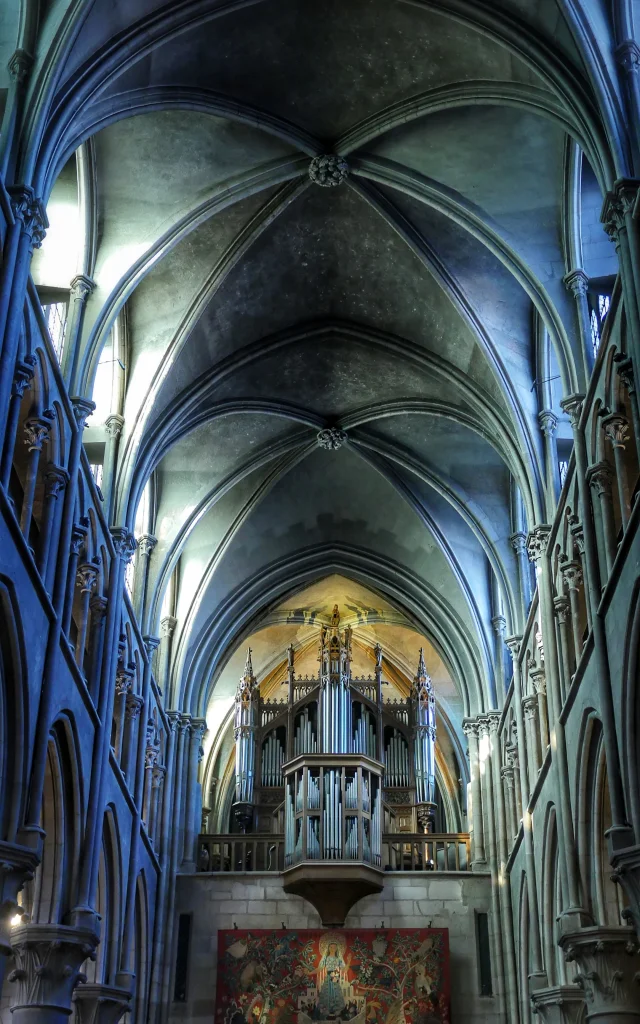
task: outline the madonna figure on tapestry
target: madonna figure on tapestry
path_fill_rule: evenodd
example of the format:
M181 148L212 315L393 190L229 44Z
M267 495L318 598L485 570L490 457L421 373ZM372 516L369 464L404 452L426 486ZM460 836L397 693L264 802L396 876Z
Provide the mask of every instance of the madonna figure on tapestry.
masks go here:
M449 1024L449 969L447 929L356 931L342 930L336 931L219 931L216 1024L335 1024Z

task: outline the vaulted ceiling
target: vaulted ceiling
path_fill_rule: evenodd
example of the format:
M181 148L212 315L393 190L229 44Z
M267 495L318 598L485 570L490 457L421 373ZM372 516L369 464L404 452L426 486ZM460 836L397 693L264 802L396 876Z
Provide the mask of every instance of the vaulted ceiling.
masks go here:
M430 642L459 695L459 714L501 703L494 686L492 617L500 613L513 633L523 622L512 533L544 520L548 505L538 412L546 405L560 415L558 399L584 383L584 367L574 302L562 278L577 263L571 225L581 209L579 165L596 193L616 176L575 32L554 0L405 0L171 2L97 0L81 9L50 0L27 108L31 132L23 148L24 167L50 196L50 212L72 194L66 235L52 234L33 265L39 286L68 287L69 269L96 282L87 302L76 366L68 370L75 392L92 394L99 358L116 325L122 336L126 376L112 521L133 526L143 489L153 479L150 529L159 540L152 557L145 627L153 633L167 609L177 618L171 703L204 709L235 650L283 602L296 608L295 593L335 574L367 589ZM325 153L337 183L318 182L317 169ZM599 272L615 269L605 236ZM46 117L42 113L44 83L50 89Z

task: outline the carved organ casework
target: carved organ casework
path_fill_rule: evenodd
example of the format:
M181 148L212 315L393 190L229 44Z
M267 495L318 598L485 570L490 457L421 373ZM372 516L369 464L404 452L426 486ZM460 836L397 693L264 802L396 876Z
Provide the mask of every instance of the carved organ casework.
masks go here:
M262 700L249 653L236 695L235 712L236 770L232 826L244 833L284 832L284 890L304 896L320 911L324 924L343 924L346 913L359 898L382 889L383 869L381 854L382 832L396 831L395 822L408 831L432 832L435 812L435 698L422 651L409 699L383 699L382 648L376 645L375 676L356 678L351 676L352 642L351 628L341 629L337 605L330 624L320 631L317 679L295 677L293 646L288 650L288 697L283 700Z

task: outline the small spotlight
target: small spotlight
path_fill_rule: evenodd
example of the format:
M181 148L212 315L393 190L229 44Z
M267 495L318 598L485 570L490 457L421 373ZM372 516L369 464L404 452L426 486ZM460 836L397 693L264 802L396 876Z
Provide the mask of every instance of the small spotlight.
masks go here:
M10 919L10 923L11 927L16 927L23 923L23 914L17 913Z

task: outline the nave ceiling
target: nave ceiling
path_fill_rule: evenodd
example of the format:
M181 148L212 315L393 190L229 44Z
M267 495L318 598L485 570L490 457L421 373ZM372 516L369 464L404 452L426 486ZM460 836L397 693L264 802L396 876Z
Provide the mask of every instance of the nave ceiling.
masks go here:
M75 392L94 394L101 412L86 434L90 445L104 444L104 412L123 415L111 520L156 535L143 628L156 633L167 613L177 618L170 704L202 713L213 695L225 696L243 644L266 627L276 608L297 607L295 594L337 575L357 590L365 588L429 644L440 695L458 724L465 713L496 705L491 618L502 614L508 633L522 626L517 562L510 536L545 520L545 470L538 414L546 406L559 416L558 439L570 438L558 399L582 386L584 372L574 300L562 280L576 262L577 223L616 174L605 152L589 79L571 28L554 2L487 4L350 0L312 6L293 0L252 3L109 3L97 0L73 21L74 43L55 73L43 62L27 100L31 137L23 152L24 166L49 194L51 233L33 262L38 287L63 290L78 272L96 283L87 301L77 361L63 366ZM332 153L345 160L341 184L322 188L308 175L311 160ZM600 230L601 243L578 255L593 276L615 273L615 253ZM105 399L99 363L110 355L124 365L124 381ZM51 0L46 17L51 34L71 32L71 5ZM318 432L336 430L339 448L320 447Z

